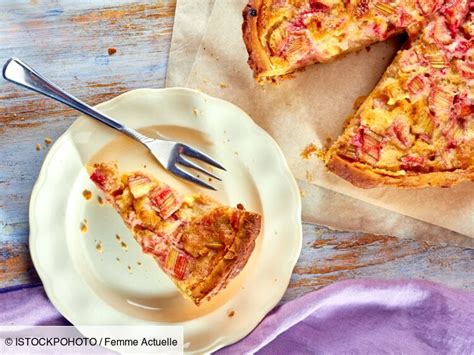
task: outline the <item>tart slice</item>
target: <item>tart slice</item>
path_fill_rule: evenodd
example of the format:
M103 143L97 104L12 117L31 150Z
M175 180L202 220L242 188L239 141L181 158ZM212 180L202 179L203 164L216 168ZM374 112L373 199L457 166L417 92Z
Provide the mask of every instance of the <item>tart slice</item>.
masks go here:
M333 61L340 55L361 49L374 43L382 41L398 33L407 32L411 35L416 34L443 5L444 0L283 0L250 0L243 12L243 37L249 56L249 64L258 82L273 81L308 65Z
M237 208L225 207L205 195L182 196L167 185L144 173L139 172L127 173L119 173L115 163L101 163L89 167L90 178L105 195L106 199L118 212L142 249L144 253L151 254L165 273L170 277L184 296L190 299L197 305L206 297L210 298L217 293L240 272L247 262L254 248L261 226L261 218L259 214L247 211L239 204Z
M326 154L326 164L330 170L357 186L368 188L383 185L406 187L420 187L431 186L448 187L465 180L474 180L474 44L473 39L474 31L473 14L465 11L453 13L454 17L443 14L436 16L421 32L416 40L406 49L400 51L377 86L357 111L342 134Z

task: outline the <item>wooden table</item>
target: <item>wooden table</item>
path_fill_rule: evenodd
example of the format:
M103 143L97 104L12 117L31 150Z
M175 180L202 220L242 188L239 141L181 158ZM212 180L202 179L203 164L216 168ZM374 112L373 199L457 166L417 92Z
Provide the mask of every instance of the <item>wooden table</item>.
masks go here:
M0 63L12 56L20 57L73 94L91 104L99 103L131 89L146 87L158 88L164 85L176 1L143 0L139 1L117 0L88 1L84 0L2 0L0 4ZM0 90L0 289L41 283L32 265L28 249L28 204L31 191L48 148L44 141L46 137L57 139L68 127L78 114L74 111L38 95L1 81ZM291 299L339 280L357 278L417 278L434 280L450 286L474 290L474 250L443 245L431 245L418 241L348 232L336 232L323 227L305 224L303 250L283 301ZM108 55L108 47L118 51L112 55ZM34 147L41 144L41 151Z

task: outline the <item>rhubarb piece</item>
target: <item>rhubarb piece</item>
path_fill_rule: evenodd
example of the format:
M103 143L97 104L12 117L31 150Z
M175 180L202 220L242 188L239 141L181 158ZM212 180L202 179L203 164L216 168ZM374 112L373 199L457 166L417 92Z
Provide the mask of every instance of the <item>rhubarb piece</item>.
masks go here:
M443 54L435 48L432 52L426 54L426 58L433 69L442 69L447 67L446 59L445 58Z
M449 115L453 102L453 95L437 87L431 91L428 101L429 108L435 117L442 119L446 119Z
M360 151L359 149L361 159L368 162L375 163L380 159L380 153L381 147L382 137L373 131L366 127L361 127L358 134L355 138L355 142L354 145L359 145Z
M427 16L431 15L436 12L440 9L444 2L444 0L417 0L417 3L416 1L418 7L421 11L423 15Z
M188 262L188 258L185 254L180 252L176 248L171 248L168 254L166 264L166 269L169 270L170 274L178 280L183 280L187 269Z
M392 15L396 13L396 8L389 4L384 3L380 1L375 3L375 9L380 13L384 15L388 16Z
M150 199L152 203L153 208L157 211L161 218L166 219L176 212L180 207L181 201L169 187L165 185L162 185L155 188L150 195Z
M126 173L119 173L114 163L101 163L89 167L90 178L105 195L107 200L119 213L144 252L154 257L160 267L173 281L184 296L190 299L197 305L205 298L211 298L227 285L243 268L251 255L261 227L261 216L256 213L245 211L240 203L237 208L226 207L204 195L182 196L167 185L146 174L140 172Z

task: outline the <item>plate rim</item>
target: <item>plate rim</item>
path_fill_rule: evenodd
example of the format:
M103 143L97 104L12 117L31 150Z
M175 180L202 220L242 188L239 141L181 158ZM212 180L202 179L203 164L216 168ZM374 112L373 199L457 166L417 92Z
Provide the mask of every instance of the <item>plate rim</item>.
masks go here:
M254 317L252 321L247 321L240 332L234 332L232 336L222 336L218 338L204 349L195 351L213 352L235 343L239 341L252 332L255 328L264 318L281 300L289 285L293 271L301 253L303 239L303 235L301 215L301 198L296 180L291 171L284 155L281 149L271 135L258 125L253 120L248 114L239 107L228 101L208 95L199 91L188 88L176 87L172 88L142 88L130 90L116 96L108 100L95 105L94 108L100 108L104 105L110 105L129 95L139 92L156 92L185 93L204 98L210 101L216 101L231 107L236 110L252 124L257 131L264 134L277 152L281 159L281 166L287 174L291 185L291 189L295 191L295 195L297 208L293 212L297 217L298 225L296 226L297 232L293 237L296 238L294 249L294 253L288 262L291 265L285 275L285 283L286 287L280 292L273 302L269 302L262 312L262 316ZM55 299L53 289L53 285L47 272L43 269L36 253L36 243L38 239L39 228L37 219L35 217L35 209L37 205L39 193L46 180L47 171L52 159L56 154L59 148L70 135L70 131L80 120L83 115L78 115L74 121L58 139L53 144L47 154L41 166L40 171L32 189L29 206L29 249L33 264L39 276L49 300L63 317L76 327L81 326L74 324L73 319L63 307L62 303Z

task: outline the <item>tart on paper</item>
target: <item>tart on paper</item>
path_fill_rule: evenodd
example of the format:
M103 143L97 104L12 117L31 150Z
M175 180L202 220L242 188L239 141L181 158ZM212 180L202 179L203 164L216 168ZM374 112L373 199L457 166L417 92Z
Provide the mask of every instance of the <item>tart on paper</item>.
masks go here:
M252 0L244 10L244 38L249 54L249 63L258 82L274 81L310 64L333 61L340 55L357 50L401 32L407 32L410 40L397 55L376 87L348 122L343 133L323 156L329 170L359 187L370 188L384 185L413 188L430 186L449 187L465 180L474 180L474 2L467 0L431 0L421 1L396 0L390 1L356 0L344 1L324 0L318 1Z
M210 298L219 292L231 280L236 277L246 264L254 248L256 239L259 234L261 226L261 218L259 214L247 211L239 204L237 208L224 206L204 195L182 196L167 185L142 172L120 173L115 163L100 163L89 167L90 178L105 195L106 199L118 212L142 249L144 253L151 254L165 273L170 277L184 296L190 299L197 305L205 298Z

